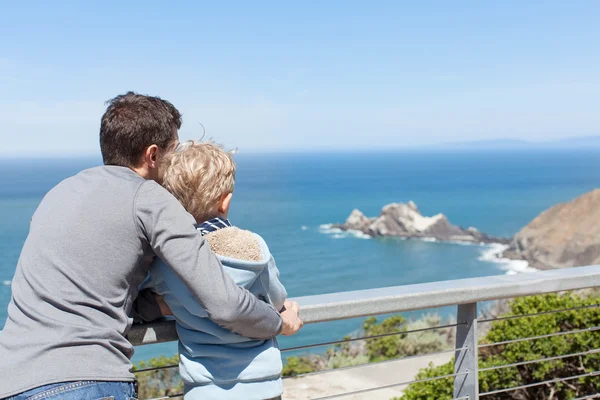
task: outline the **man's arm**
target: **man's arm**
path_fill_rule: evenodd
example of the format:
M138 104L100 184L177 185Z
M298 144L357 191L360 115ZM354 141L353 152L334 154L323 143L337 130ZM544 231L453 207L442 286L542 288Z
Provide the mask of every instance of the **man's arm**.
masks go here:
M281 315L271 306L259 300L245 289L238 287L223 270L220 263L200 234L195 230L193 218L170 193L153 181L146 181L141 186L137 193L134 205L135 223L142 238L147 240L157 256L170 266L189 289L214 322L225 328L250 338L263 339L279 335L284 327ZM285 319L286 325L290 325L289 317ZM289 330L289 326L285 326L284 333ZM291 321L292 326L299 325Z

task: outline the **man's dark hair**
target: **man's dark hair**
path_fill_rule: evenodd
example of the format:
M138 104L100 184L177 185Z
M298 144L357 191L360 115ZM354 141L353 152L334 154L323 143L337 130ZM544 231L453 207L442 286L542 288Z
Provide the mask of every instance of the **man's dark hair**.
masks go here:
M181 126L181 114L171 103L158 97L153 97L130 92L120 95L108 101L108 107L101 120L100 135L100 146L104 164L130 167L138 165L145 150L154 143L162 150L166 150L168 146L173 140L177 131Z

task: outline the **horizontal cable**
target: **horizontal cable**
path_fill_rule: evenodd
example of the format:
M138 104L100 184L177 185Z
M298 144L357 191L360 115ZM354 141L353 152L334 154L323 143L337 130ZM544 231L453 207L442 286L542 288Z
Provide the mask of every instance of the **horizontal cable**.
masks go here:
M587 332L591 332L600 330L600 326L595 326L593 327L577 330L566 331L543 335L504 341L479 345L479 348L483 348L508 344L513 343L535 340L543 338L547 338L564 335L571 334L575 334Z
M427 356L431 356L443 354L450 353L467 349L466 347L456 349L454 348L440 351L405 357L382 361L369 363L369 362L356 365L317 371L307 373L284 377L283 379L287 379L296 378L327 373L331 373L335 372L348 370L357 368L361 367L374 366L386 364L399 361L415 359Z
M342 339L340 340L320 343L309 345L299 346L281 349L281 352L287 352L326 346L346 343L351 342L381 338L398 335L415 333L439 329L443 329L447 328L456 327L462 325L466 325L466 323L459 323L455 324L452 324L434 327L423 328L407 331L399 331L395 332L376 335L362 337Z
M582 400L595 399L599 399L600 397L600 393L596 394L594 394L585 396L583 397L579 397L572 400Z
M562 382L581 378L598 376L600 375L600 371L595 371L590 373L570 377L562 378L556 378L551 380L518 386L516 387L505 389L501 389L487 392L480 394L480 397L501 393L523 389L533 387L544 385L550 383L558 383Z
M524 361L510 364L479 369L479 372L491 371L494 370L524 365L544 362L556 360L573 357L582 356L593 354L597 354L600 353L600 349L595 349L584 352L570 354L551 357L534 360Z
M184 395L184 393L176 393L178 394L169 395L165 397L161 397L157 399L151 399L154 400L168 399L172 398L183 397Z
M136 373L150 372L151 371L167 369L171 368L178 367L178 364L173 364L169 365L154 367L150 367L137 370L133 371L134 375Z
M455 377L468 374L467 371L463 373L451 374L435 377L409 381L370 388L364 389L333 395L322 397L312 399L315 400L324 400L337 398L352 395L370 392L378 390L386 389L394 387L408 385L418 383L426 382L443 379Z
M511 316L500 317L494 318L477 320L481 323L514 319L530 317L550 314L557 313L573 311L585 309L597 308L600 307L600 304L595 304L591 305L585 306L563 309L559 310L553 310L542 312L530 314L526 314Z
M412 356L402 358L398 358L391 360L387 360L383 362L393 361L397 361L407 359L417 358L426 356L430 355L430 356L463 350L461 349L456 349L451 349L441 351ZM140 369L133 371L133 373L141 373L178 367L178 364L173 364L169 365L155 367L151 367ZM332 371L334 370L339 371L347 368L358 367L356 366L350 366L331 370L319 371L312 372L307 374L296 375L292 377L303 376L310 374L314 374ZM366 363L357 366L374 365L379 363Z

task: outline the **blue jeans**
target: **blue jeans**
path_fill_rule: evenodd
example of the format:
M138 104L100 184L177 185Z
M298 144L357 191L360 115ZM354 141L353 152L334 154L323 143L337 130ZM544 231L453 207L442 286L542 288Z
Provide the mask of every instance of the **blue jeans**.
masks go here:
M75 382L66 382L42 386L9 398L6 400L44 400L48 399L55 400L133 400L138 399L134 382L111 382L89 381L77 381Z

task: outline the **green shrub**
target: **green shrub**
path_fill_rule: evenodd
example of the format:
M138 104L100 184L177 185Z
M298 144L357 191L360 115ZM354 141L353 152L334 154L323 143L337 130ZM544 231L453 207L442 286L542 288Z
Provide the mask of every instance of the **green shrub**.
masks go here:
M398 357L399 353L400 342L405 336L400 334L376 339L368 340L366 344L369 360L374 362ZM405 318L400 315L385 319L381 323L377 323L377 318L373 317L367 318L363 324L363 328L365 336L373 336L404 331L407 329L403 326L406 322Z
M304 374L316 371L315 363L313 357L307 356L300 357L296 356L288 357L282 371L282 376L293 376L297 375Z
M442 323L439 316L432 314L408 323L405 318L400 315L389 317L380 322L374 316L365 320L360 336L373 336L400 332L400 334L362 341L348 342L331 347L323 354L288 358L283 370L283 376L294 376L316 371L340 368L425 353L439 351L449 347L449 329L436 329L424 332L408 333L403 332L438 326ZM350 339L349 335L345 339Z
M141 399L153 398L171 395L183 392L183 384L180 377L178 367L179 358L177 355L172 357L167 357L163 356L140 362L134 366L133 370L138 381L139 389L138 397ZM135 372L142 369L168 366L175 365L175 367L145 372Z
M370 361L373 362L439 351L448 348L449 330L442 328L419 332L409 333L403 333L376 339L367 340L366 349ZM368 318L363 325L364 336L373 336L397 332L406 332L440 326L441 324L441 318L435 314L427 314L417 321L407 322L405 318L400 315L388 318L379 323L375 317Z
M583 352L600 348L600 333L596 330L497 346L485 347L480 350L480 368L504 365L525 361ZM600 370L600 353L481 372L479 376L480 392L485 392L564 377L570 377ZM541 315L533 317L510 319L494 322L482 343L494 343L529 337L600 326L600 310L596 307L586 309ZM596 393L600 390L600 378L596 376L572 380L562 383L546 384L525 389L487 396L486 399L529 399L533 400L550 399L568 399ZM551 294L521 298L511 302L509 315L533 314L560 309L583 307L600 303L600 296L596 294L584 297L571 293L561 295ZM452 382L444 379L413 384L406 389L403 400L433 400L452 398ZM421 371L416 379L445 375L453 372L453 362L439 366L431 366Z

